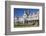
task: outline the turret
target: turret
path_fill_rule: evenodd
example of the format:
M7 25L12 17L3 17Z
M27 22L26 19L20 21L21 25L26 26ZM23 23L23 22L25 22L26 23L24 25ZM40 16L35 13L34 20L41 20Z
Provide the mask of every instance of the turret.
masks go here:
M25 11L24 10L23 18L26 18L27 16Z

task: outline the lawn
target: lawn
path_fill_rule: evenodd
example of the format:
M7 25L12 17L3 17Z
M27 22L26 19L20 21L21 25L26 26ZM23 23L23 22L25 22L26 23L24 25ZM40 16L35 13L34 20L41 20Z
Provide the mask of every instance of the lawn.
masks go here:
M32 21L32 25L30 22L30 24L24 23L23 25L22 21L20 24L20 22L16 23L14 23L14 27L35 27L39 26L39 20L34 21L36 22Z

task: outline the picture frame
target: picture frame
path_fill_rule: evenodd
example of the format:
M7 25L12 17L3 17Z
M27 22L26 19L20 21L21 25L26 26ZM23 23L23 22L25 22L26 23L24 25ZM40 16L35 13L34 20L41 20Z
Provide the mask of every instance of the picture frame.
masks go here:
M19 2L19 1L5 1L5 35L17 35L17 34L33 34L33 33L42 33L45 32L45 27L44 26L45 26L45 23L44 23L44 17L45 15L44 15L44 12L45 12L45 4L44 3L36 3L36 2ZM16 16L19 16L19 19L18 20L16 20ZM27 17L24 16L24 12L25 12L25 14L27 14ZM32 14L32 12L34 13L35 12L34 16L33 15L29 15ZM27 13L30 12L29 14ZM29 18L29 16L31 17ZM35 18L34 16L36 16ZM32 22L31 20L33 20ZM32 23L31 25L30 23ZM37 14L38 11L38 14ZM21 21L21 24L20 21ZM35 26L34 23L35 23ZM29 11L27 12L27 11ZM16 22L18 22L16 23ZM18 25L20 25L18 26ZM22 14L23 14L23 15ZM21 16L21 17L20 16ZM24 16L24 17L23 16ZM22 19L22 20L21 20ZM24 24L23 24L24 23ZM38 24L37 23L38 23ZM37 24L37 25L36 25Z

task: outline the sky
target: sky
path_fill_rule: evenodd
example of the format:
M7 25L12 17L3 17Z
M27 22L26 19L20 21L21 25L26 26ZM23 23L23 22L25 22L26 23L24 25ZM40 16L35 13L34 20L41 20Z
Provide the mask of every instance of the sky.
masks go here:
M36 14L38 10L39 12L39 9L32 9L20 8L14 8L14 16L23 16L24 12L24 11L29 10L29 13L31 13L31 16L34 12Z

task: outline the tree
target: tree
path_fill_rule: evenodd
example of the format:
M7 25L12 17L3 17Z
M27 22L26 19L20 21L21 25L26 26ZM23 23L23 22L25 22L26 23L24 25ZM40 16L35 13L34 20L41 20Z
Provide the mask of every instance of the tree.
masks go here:
M19 19L18 15L17 18L18 23L20 22L18 21Z
M28 19L29 14L29 10L27 8L26 13Z
M26 11L27 18L29 18L29 10L27 8ZM27 23L29 22L27 21L26 21Z

